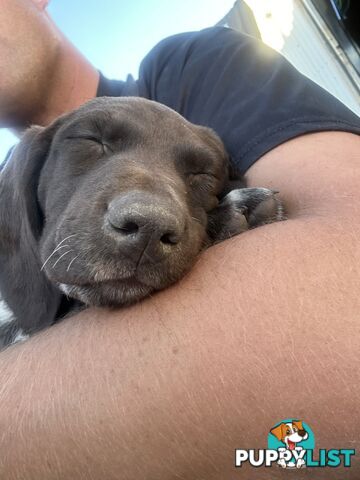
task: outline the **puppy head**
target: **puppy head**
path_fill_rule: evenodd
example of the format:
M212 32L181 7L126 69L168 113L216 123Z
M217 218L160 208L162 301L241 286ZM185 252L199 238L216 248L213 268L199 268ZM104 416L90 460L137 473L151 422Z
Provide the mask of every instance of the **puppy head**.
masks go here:
M293 449L296 445L298 443L306 439L308 435L302 424L302 422L298 420L293 420L292 422L282 423L275 427L270 431L278 440L283 442L288 448Z
M0 207L0 249L10 266L6 272L13 291L19 288L18 278L23 277L21 285L22 295L29 302L34 301L34 292L24 292L25 284L29 281L41 290L47 285L46 293L56 299L54 310L59 300L54 285L68 295L91 305L117 305L135 301L178 280L192 265L206 238L207 213L218 205L218 198L228 178L228 158L221 142L211 130L191 124L171 109L151 101L137 98L100 98L89 102L70 114L62 117L46 129L33 128L26 134L2 175L0 188L7 194ZM14 259L20 252L33 276L26 274L21 261L14 263ZM44 294L38 294L38 302L43 302Z

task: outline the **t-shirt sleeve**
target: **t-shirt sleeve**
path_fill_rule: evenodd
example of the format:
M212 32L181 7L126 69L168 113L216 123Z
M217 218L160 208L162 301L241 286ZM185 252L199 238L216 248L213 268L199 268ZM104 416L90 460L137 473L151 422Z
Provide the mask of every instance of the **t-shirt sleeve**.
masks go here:
M220 136L238 169L243 173L258 159L267 152L285 141L306 133L324 131L344 131L360 134L360 118L332 95L295 69L284 57L254 38L226 27L213 27L197 32L192 32L175 35L160 42L144 59L140 67L138 86L140 95L167 105L180 113L192 122L213 128Z

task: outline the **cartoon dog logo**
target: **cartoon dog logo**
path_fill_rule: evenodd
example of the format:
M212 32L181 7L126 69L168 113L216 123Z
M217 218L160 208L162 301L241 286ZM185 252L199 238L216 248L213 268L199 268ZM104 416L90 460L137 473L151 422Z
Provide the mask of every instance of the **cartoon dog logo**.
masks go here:
M291 422L281 423L269 431L273 435L287 447L279 447L278 450L280 453L280 458L277 463L283 468L302 468L305 466L305 462L304 458L299 458L295 461L286 462L285 458L281 458L281 452L288 450L292 451L294 450L298 452L303 451L303 447L297 445L308 438L308 432L303 428L302 421L296 420L292 420Z

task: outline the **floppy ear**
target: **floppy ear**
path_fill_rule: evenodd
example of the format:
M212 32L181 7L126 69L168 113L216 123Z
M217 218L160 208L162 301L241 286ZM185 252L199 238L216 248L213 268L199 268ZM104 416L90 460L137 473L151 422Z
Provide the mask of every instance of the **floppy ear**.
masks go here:
M293 423L299 430L304 430L304 428L302 424L302 421L297 420L293 420L292 424Z
M272 434L280 441L282 437L282 425L284 424L281 424L277 426L270 430L271 435Z
M3 298L14 314L16 322L27 334L53 322L61 299L61 294L48 280L41 270L41 261L39 255L38 243L41 235L43 224L43 216L37 198L37 188L40 173L50 147L54 131L58 128L58 122L54 122L49 128L33 127L28 130L14 150L4 169L0 172L0 291Z

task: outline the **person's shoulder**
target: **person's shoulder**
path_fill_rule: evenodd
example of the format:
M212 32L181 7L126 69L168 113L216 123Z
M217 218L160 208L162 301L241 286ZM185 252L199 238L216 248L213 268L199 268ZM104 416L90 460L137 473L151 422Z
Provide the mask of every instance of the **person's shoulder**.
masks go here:
M158 42L150 52L156 53L155 52L170 48L177 48L189 43L216 42L220 41L225 42L232 40L236 40L236 42L240 42L253 43L259 45L264 45L256 39L248 35L228 27L220 26L212 26L201 30L178 33L167 37Z

